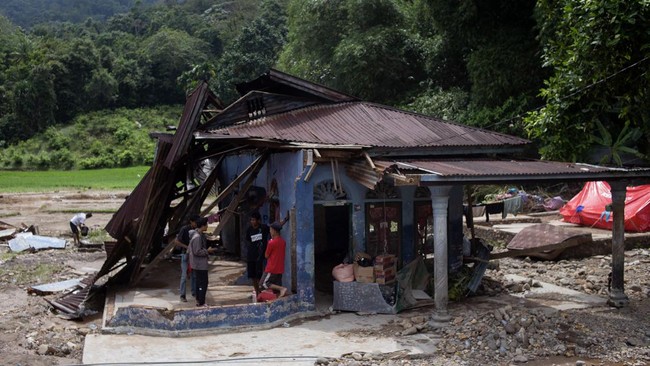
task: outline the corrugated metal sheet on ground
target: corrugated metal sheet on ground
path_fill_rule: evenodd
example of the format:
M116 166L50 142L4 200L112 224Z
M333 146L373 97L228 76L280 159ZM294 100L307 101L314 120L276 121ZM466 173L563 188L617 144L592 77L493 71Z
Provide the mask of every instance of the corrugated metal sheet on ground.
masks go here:
M1 230L0 231L0 239L11 237L13 236L16 231L16 229L14 228L9 228L11 229Z
M64 249L66 245L66 241L62 239L35 235L31 233L18 233L14 239L9 240L10 249L14 252L20 252L32 248L36 250L49 249Z
M507 250L523 250L536 249L540 251L556 249L569 239L586 236L582 232L568 228L543 223L530 226L523 229L518 233L513 238L507 246Z
M45 284L39 285L35 285L28 288L28 292L32 293L33 292L41 295L48 294L56 292L60 292L72 289L80 286L82 281L84 277L62 281Z

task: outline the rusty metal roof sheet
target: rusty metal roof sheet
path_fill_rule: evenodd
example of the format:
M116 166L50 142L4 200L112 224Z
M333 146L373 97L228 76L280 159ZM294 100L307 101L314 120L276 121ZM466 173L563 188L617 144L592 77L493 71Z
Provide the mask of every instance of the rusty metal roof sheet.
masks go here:
M555 249L564 247L563 243L570 239L578 237L585 237L586 240L591 241L591 234L564 227L557 226L545 223L532 225L523 229L513 237L513 239L507 244L507 249L512 250L528 250L532 249L542 251ZM570 244L576 245L580 242L576 241Z
M172 148L164 164L169 169L173 168L182 155L186 154L192 139L192 134L199 122L204 105L208 99L209 89L206 82L201 82L193 92L188 97L176 132L174 135Z
M324 101L337 102L357 100L357 98L319 84L315 83L272 69L267 72L256 79L248 82L237 84L236 87L241 96L253 90L304 97L314 98L315 97Z
M495 183L504 182L556 180L560 179L577 181L611 179L623 179L650 178L650 169L644 168L628 169L598 166L586 164L536 160L484 159L438 159L434 160L425 160L393 161L393 166L397 168L402 174L418 176L419 181L427 184L460 182L465 183ZM375 160L376 164L387 165L389 161Z
M272 115L310 106L319 103L317 100L298 97L289 95L275 94L257 91L252 91L231 104L220 113L210 120L206 122L203 126L199 126L199 129L206 130L218 128L221 126L231 125L235 123L257 119L267 115Z
M372 147L399 148L430 147L491 147L528 145L530 141L516 137L445 121L432 117L404 111L381 105L365 102L347 102L336 104L327 104L304 108L285 113L278 114L240 124L208 131L214 138L262 138L280 141L343 145L358 145Z

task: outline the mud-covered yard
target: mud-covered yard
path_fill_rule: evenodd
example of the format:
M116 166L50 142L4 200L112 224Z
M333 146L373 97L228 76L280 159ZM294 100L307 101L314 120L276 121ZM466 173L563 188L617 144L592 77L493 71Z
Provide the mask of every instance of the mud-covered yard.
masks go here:
M86 222L91 229L100 231L123 202L127 192L75 191L67 192L12 194L0 193L0 221L18 227L35 225L41 235L65 239L68 243L67 249L53 249L34 252L11 253L6 242L0 242L0 313L0 353L3 365L48 365L81 363L84 339L87 333L100 331L102 313L91 315L80 321L72 321L60 317L52 311L43 296L27 293L30 286L78 278L99 268L106 258L103 249L80 250L73 247L69 221L75 213L92 211L95 215Z
M427 318L431 309L423 308L397 314L401 320L367 336L410 337L415 333L426 333L439 340L435 353L415 357L390 355L366 357L363 349L356 354L320 362L343 365L427 365L434 364L473 365L480 364L509 365L515 363L538 365L572 365L581 364L606 365L650 365L650 250L641 248L626 252L625 282L631 306L623 309L615 309L604 306L560 311L537 306L557 299L513 300L512 295L523 294L541 283L548 283L606 298L610 256L560 261L537 261L526 258L500 260L499 266L488 270L481 290L482 296L450 304L452 320L447 328L437 329L414 323ZM48 365L81 363L84 339L87 334L101 331L101 313L90 315L81 321L66 320L53 312L42 296L29 294L29 286L82 277L84 273L100 267L106 256L102 250L85 251L69 246L65 249L13 254L3 241L0 251L0 351L2 365ZM0 194L0 221L18 226L22 224L38 226L40 234L71 240L68 222L75 212L91 211L95 213L87 225L97 230L104 227L113 213L122 203L127 192L101 192L85 191L42 194ZM506 275L519 275L527 280L513 280Z

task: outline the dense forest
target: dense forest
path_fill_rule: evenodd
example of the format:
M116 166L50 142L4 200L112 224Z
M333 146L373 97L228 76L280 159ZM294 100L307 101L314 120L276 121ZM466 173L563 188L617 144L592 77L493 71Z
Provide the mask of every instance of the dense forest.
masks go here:
M377 102L530 139L537 143L543 158L623 165L630 159L650 157L650 5L647 1L515 0L202 0L171 1L11 0L0 5L0 106L0 169L61 169L124 166L149 163L152 155L129 146L148 146L146 132L176 123L186 94L200 80L207 80L222 100L230 103L237 96L233 84L254 78L271 67Z

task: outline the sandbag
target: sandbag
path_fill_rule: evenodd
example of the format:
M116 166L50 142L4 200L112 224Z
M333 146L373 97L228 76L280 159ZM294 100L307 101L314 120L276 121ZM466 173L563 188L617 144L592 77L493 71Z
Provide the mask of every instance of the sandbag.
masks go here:
M336 281L343 282L350 282L354 281L354 273L352 264L346 264L342 263L334 267L332 271L332 275Z
M268 289L260 292L257 297L257 302L268 302L277 299L277 296L272 290Z

